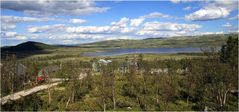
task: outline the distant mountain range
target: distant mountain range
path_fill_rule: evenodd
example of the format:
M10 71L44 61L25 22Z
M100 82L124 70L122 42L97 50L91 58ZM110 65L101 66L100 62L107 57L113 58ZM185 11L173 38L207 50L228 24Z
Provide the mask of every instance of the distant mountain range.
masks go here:
M216 34L218 35L213 35L193 36L178 37L164 38L149 38L141 40L124 40L126 39L113 40L103 41L85 44L75 45L74 46L70 45L50 45L38 42L29 41L15 46L3 47L1 47L1 52L12 52L31 51L43 51L49 49L53 49L63 47L75 47L94 48L98 48L102 47L107 48L113 48L117 47L122 48L149 48L168 47L218 47L225 43L226 40L228 36L238 36L238 34L224 34L226 35L220 34Z

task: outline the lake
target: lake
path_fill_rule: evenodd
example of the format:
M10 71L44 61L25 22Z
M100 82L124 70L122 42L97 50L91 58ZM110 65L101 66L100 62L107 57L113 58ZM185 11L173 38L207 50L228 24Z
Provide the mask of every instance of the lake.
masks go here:
M93 52L83 53L83 56L112 56L116 55L133 54L162 54L179 53L195 53L202 52L200 48L114 48L110 49L106 49L111 51L99 52Z

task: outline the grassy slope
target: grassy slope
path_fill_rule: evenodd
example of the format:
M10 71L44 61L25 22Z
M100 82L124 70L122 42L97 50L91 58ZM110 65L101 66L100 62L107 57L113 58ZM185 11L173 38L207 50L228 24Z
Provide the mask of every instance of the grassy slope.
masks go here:
M104 41L87 44L79 45L82 47L112 47L131 48L148 48L167 47L217 47L222 45L226 40L228 36L229 35L206 35L202 36L184 37L177 37L162 39L163 38L158 38L152 39L154 38L149 39L139 40L114 40ZM236 35L234 34L229 34L232 35Z

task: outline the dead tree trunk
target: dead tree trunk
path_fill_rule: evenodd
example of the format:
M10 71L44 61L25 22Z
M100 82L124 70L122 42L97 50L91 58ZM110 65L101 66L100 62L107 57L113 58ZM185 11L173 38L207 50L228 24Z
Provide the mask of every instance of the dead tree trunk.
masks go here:
M104 112L106 111L106 104L104 102Z
M187 107L189 104L189 96L187 96Z
M218 103L219 103L221 109L222 108L225 106L227 98L227 95L229 91L229 89L225 90L221 89L223 90L219 89L221 90L218 90L216 98Z
M159 79L159 74L156 74L156 83L155 81L156 85L156 91L157 89L156 94L156 103L159 104L159 83L160 77Z
M48 102L50 106L51 100L51 95L50 88L48 88Z
M115 89L114 87L112 92L113 94L113 99L114 111L116 109L116 105L115 96Z
M156 103L159 104L159 88L157 84L157 94L156 99Z
M67 104L66 102L66 107L64 108L67 108L69 104L71 97L71 95L68 99Z
M48 87L48 100L49 106L51 103L51 96L50 87ZM47 81L50 86L50 76L48 74L48 78Z
M73 89L71 97L71 101L74 102L75 94L75 90Z

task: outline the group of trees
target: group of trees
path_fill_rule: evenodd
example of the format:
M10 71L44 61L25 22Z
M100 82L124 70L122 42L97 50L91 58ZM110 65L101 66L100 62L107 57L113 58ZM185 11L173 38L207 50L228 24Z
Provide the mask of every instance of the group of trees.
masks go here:
M16 56L14 55L10 55L5 58L7 59L1 60L1 95L3 96L22 90L27 88L24 87L27 87L26 83L30 80L35 82L38 71L44 64L40 63L37 62L32 60L22 61L17 60ZM25 73L23 74L18 74L17 72L17 68L18 64L20 64L25 65L26 69L21 71L25 71Z
M129 72L122 74L113 71L117 71L117 66L119 66L121 62L114 62L106 66L101 74L100 83L96 88L99 87L100 96L102 100L102 102L100 106L102 110L118 110L122 109L143 110L214 110L238 110L237 106L238 100L238 82L238 66L237 62L238 52L237 38L229 37L227 43L223 46L219 52L214 52L216 49L209 49L210 52L205 52L204 58L187 59L177 60L170 59L168 60L152 60L154 61L143 60L143 55L139 55L137 60L139 66L137 67L131 66ZM167 68L167 71L163 72L151 72L152 69L160 69ZM181 70L183 72L177 72Z
M172 59L166 60L152 60L154 61L143 60L143 55L139 55L136 59L138 63L138 67L131 66L129 72L123 74L117 73L117 66L120 66L120 62L114 62L104 67L106 68L101 74L99 90L102 101L101 110L116 110L121 108L125 109L142 110L237 110L238 96L238 58L238 37L229 37L227 43L223 46L219 52L215 52L215 49L208 49L204 54L204 58L187 59L177 60ZM152 72L153 67L154 69L167 68L167 72Z
M96 73L91 70L91 62L75 62L71 61L66 63L62 63L56 62L55 64L61 65L61 68L55 76L67 79L59 86L66 88L60 91L52 90L51 96L46 95L47 98L51 97L51 102L46 100L48 106L44 106L41 98L30 96L36 98L35 102L41 103L33 109L44 110L99 110L103 111L108 110L144 110L142 111L155 110L238 110L238 47L238 37L229 37L226 44L222 46L221 50L218 52L208 52L203 54L204 58L184 59L178 60L170 59L164 60L156 59L152 61L144 60L144 56L141 54L131 60L127 59L118 60L107 64L102 64L99 73ZM14 73L9 72L14 70L7 71L7 68L13 68L14 60L9 59L7 64L0 69L5 73L0 76L8 80L4 80L6 86L2 86L1 89L5 94L12 92L13 76ZM123 62L136 61L138 66L130 65L128 73L121 73L119 67ZM26 62L27 66L34 67L30 69L36 69L47 64L41 64ZM5 110L12 108L13 104L7 104ZM81 74L85 75L82 79L78 79ZM29 71L28 74L35 74ZM160 72L152 71L155 70Z

